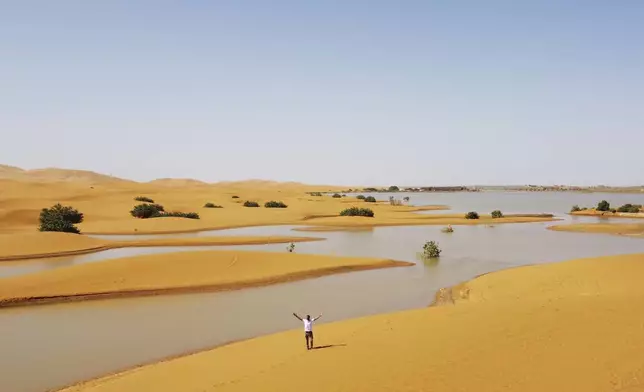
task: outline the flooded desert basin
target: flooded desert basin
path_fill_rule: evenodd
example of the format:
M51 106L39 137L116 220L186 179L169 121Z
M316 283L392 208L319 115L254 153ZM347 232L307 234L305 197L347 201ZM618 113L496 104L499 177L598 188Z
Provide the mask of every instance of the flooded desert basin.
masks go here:
M439 288L455 284L483 273L516 266L584 257L644 252L644 240L624 237L546 231L548 223L498 225L494 227L478 226L456 226L453 234L441 233L439 226L388 227L376 228L370 231L307 233L312 236L326 237L326 241L296 244L296 252L356 256L383 257L417 262L414 267L357 272L240 291L124 299L7 309L0 310L0 336L3 354L0 358L0 390L34 392L50 390L72 383L175 355L198 350L236 340L299 327L291 312L324 313L325 322L373 314L427 306ZM610 196L564 194L566 200L557 200L558 209L528 208L517 204L532 203L543 194L501 194L512 201L504 211L513 212L565 212L573 204L585 204L570 196L591 196L593 201ZM52 261L74 264L147 252L178 251L182 248L126 248ZM290 226L273 226L187 234L182 235L280 235L293 233ZM437 240L444 252L439 262L432 263L418 261L417 254L426 240ZM285 252L285 244L215 248L249 249ZM455 210L486 210L469 206L478 194L450 194L449 198L472 198ZM616 195L625 202L641 202L640 195ZM596 222L597 218L573 218L577 222ZM442 204L434 198L426 203ZM423 195L411 194L412 200Z

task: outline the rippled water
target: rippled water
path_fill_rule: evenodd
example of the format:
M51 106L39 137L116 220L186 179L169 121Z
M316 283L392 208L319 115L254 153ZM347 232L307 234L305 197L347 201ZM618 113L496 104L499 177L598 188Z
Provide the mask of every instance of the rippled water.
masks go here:
M325 232L304 234L325 237L326 241L296 244L296 252L357 256L372 256L417 262L413 267L357 272L240 291L124 299L0 310L0 343L3 350L0 367L5 373L0 380L0 390L34 392L41 391L166 357L253 336L299 327L291 312L324 313L327 321L427 306L437 289L464 281L483 273L516 266L592 256L644 252L644 240L614 236L546 231L551 222L486 226L455 226L455 234L441 233L439 226L386 227L360 232ZM631 202L644 204L640 195L553 194L547 193L410 194L415 204L449 204L457 211L477 210L483 213L499 208L506 212L548 212L560 214L568 210L572 204L589 205L604 197L616 204ZM197 248L127 248L49 261L20 262L26 265L33 263L63 263L74 264L137 254L198 249ZM292 235L291 226L272 226L187 234L183 236L208 235ZM437 263L418 263L417 254L426 240L437 240L444 252ZM286 244L214 247L285 252ZM564 219L582 222L597 222L596 218L571 218L561 215Z

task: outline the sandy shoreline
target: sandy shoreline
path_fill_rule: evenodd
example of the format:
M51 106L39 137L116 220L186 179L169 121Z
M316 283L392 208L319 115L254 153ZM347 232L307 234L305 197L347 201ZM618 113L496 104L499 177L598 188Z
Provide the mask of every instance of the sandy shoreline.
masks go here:
M99 299L186 293L236 290L245 288L262 286L355 271L413 265L413 263L371 258L341 257L301 254L240 251L194 251L146 255L107 260L99 263L84 264L3 279L0 288L0 307L32 305Z
M437 391L470 390L489 392L507 389L534 392L547 390L558 391L583 390L587 391L640 390L644 369L639 348L644 342L644 315L631 309L644 303L644 289L637 278L644 272L644 254L578 260L516 268L483 275L461 285L454 306L436 306L429 308L367 317L317 326L316 343L326 348L309 352L304 351L299 329L238 342L188 356L162 362L79 384L62 390L68 392L131 392L146 389L158 391L194 390L211 391L240 391L299 390L388 391L392 390ZM615 325L620 325L620 334L614 334Z

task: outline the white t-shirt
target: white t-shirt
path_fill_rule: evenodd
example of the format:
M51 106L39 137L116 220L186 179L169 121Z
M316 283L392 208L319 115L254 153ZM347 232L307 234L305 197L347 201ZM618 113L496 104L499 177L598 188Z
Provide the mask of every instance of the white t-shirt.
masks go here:
M305 318L303 319L304 327L305 332L311 332L312 330L312 328L313 320L308 320Z

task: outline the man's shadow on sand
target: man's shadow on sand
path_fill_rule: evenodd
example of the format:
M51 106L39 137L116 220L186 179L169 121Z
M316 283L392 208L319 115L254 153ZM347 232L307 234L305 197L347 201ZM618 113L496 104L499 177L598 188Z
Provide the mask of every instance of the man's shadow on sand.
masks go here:
M344 347L348 345L346 344L342 343L344 344L334 344L318 346L313 347L312 350L326 349L329 348L340 347Z

